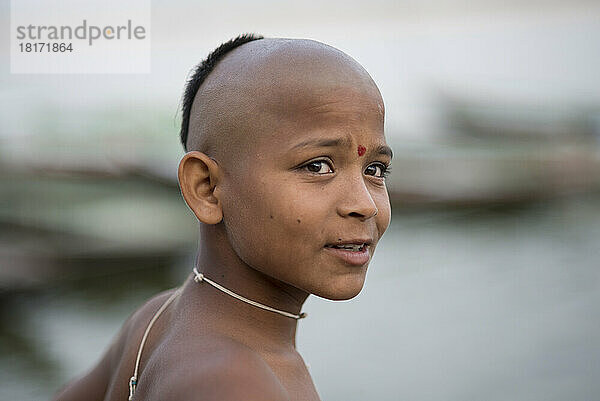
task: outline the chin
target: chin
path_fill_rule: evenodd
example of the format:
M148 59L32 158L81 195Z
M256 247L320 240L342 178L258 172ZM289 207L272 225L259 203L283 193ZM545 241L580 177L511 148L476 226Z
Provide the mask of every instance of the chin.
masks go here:
M319 288L312 292L314 296L315 295L329 300L336 301L348 300L353 298L359 294L362 290L364 285L364 279L359 280L354 280L346 281L337 286L330 286L323 288Z

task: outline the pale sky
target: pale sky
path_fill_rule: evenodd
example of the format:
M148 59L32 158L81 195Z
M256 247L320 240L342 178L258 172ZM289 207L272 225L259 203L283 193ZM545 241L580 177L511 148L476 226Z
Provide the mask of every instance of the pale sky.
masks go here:
M152 62L150 74L117 75L16 75L9 73L8 42L5 35L1 43L0 96L3 106L0 112L0 138L40 132L39 124L33 127L31 116L48 108L75 119L78 110L91 111L115 106L134 114L145 108L161 108L174 115L177 109L185 78L190 68L220 43L242 32L258 32L268 36L302 37L315 39L337 47L354 57L368 70L378 84L386 102L388 136L425 140L436 135L440 129L437 119L439 95L444 94L473 99L544 105L600 104L600 4L592 2L533 1L524 6L519 1L431 1L321 2L237 1L205 2L165 1L152 1ZM1 21L5 27L9 26L9 0L1 0Z

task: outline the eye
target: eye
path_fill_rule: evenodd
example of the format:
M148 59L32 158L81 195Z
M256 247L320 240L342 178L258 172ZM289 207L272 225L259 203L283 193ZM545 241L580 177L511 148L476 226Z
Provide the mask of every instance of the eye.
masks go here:
M382 163L373 163L366 168L365 173L365 174L370 175L372 175L379 178L385 178L390 173L391 169L391 167Z
M318 174L323 174L332 173L333 171L329 162L330 161L324 160L315 160L306 164L302 167L313 173Z

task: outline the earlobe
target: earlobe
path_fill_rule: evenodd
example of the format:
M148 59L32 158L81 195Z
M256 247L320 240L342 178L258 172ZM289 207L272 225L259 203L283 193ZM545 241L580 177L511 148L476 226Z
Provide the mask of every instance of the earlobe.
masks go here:
M200 221L207 224L216 224L220 222L223 216L221 203L215 193L215 189L220 176L220 168L216 162L205 154L198 151L192 151L185 154L180 162L178 170L178 177L180 189L183 197L188 206Z

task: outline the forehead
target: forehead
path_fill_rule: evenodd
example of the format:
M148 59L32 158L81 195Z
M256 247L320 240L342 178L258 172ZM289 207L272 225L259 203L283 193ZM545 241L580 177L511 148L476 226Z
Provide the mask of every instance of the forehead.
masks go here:
M276 107L276 112L287 119L298 123L316 120L320 122L327 121L340 124L357 120L375 123L383 122L384 115L383 102L375 86L359 85L354 86L346 84L340 85L317 86L308 82L303 88L290 90L287 94L282 94L280 98L279 107Z
M301 40L287 40L265 41L261 40L248 43L235 50L220 63L216 67L199 91L202 102L198 102L198 117L192 122L206 128L226 159L235 159L237 166L240 159L252 159L260 153L277 150L308 137L335 133L339 135L359 135L368 140L378 136L380 142L384 142L383 133L384 107L379 90L367 72L354 60L338 50L316 42Z
M302 143L313 143L315 139L325 138L329 140L337 138L336 146L349 147L359 141L364 145L375 144L379 145L385 144L384 131L384 114L383 103L376 87L344 86L334 86L326 87L309 85L301 90L290 91L288 96L282 95L279 102L270 110L268 118L270 122L262 134L257 139L255 143L265 149L283 150Z

